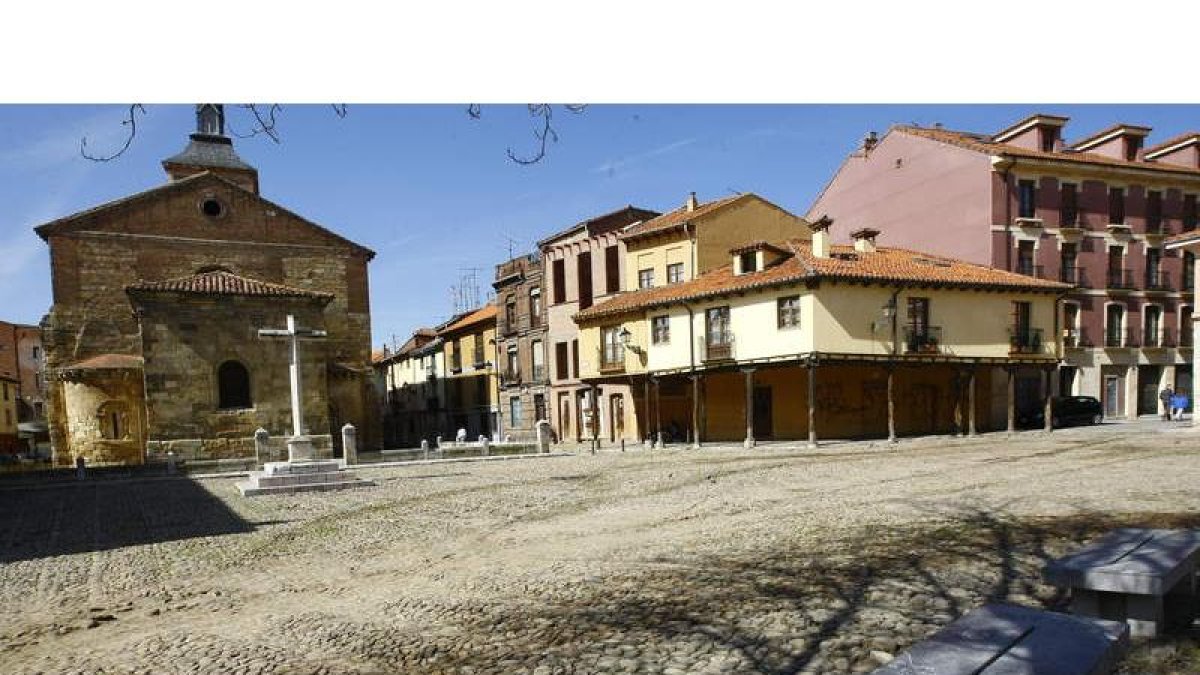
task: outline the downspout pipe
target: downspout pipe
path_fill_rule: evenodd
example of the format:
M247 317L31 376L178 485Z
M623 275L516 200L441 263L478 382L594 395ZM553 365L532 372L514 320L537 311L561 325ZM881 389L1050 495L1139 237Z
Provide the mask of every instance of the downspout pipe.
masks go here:
M1005 207L1005 220L1004 224L1005 240L1005 271L1012 271L1012 234L1011 199L1009 183L1010 171L1015 162L1011 157L993 156L992 161L993 169L999 172L1003 179L1004 187L1003 195Z

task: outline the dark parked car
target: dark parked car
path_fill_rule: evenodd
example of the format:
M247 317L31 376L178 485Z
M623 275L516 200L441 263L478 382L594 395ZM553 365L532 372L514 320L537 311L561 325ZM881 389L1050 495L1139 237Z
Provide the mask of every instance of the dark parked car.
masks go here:
M1055 428L1077 424L1100 424L1103 420L1103 412L1101 402L1094 397L1088 396L1054 397L1051 404L1052 416L1052 424ZM1041 408L1022 416L1022 425L1028 427L1044 427L1044 413Z

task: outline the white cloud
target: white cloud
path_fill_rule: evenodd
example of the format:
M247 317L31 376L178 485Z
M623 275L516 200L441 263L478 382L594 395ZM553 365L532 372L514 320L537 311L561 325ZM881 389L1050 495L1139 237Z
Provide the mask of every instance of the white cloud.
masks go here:
M609 161L596 167L591 171L598 173L612 174L619 170L641 163L649 159L669 154L697 142L696 138L683 139L642 153L633 155L617 160Z

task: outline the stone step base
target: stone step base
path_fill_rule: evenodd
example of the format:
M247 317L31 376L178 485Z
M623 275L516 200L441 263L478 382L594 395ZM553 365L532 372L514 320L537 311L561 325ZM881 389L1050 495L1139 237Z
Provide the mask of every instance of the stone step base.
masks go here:
M289 494L303 492L338 490L374 486L374 482L360 478L351 472L341 470L337 461L318 461L317 462L275 463L268 464L265 471L250 473L249 480L236 485L243 496L252 496L268 494Z
M314 460L312 461L284 462L268 462L264 466L263 474L267 476L324 473L340 472L341 466L337 460Z

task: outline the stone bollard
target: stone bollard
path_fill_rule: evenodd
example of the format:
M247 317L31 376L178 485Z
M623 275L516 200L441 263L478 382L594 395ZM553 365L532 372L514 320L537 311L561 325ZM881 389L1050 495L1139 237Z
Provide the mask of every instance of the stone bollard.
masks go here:
M168 451L167 456L167 465L166 467L168 475L172 475L176 474L177 470L176 456L172 451Z
M436 448L438 452L441 452L443 441L443 437L439 435L439 436L436 437Z
M428 460L429 456L429 445L428 440L422 439L420 447L423 454L423 459Z
M75 461L76 471L76 476L77 480L82 480L86 479L86 459L82 456L77 456Z
M536 423L537 445L537 451L540 453L549 453L551 440L551 426L548 420L540 420Z
M257 466L263 466L268 461L270 456L269 437L269 432L263 428L259 428L254 433L254 440Z
M491 442L486 436L481 435L479 438L481 448L482 456L489 456L490 452L490 448Z
M352 424L348 423L341 428L343 447L343 457L345 465L357 465L356 429Z

